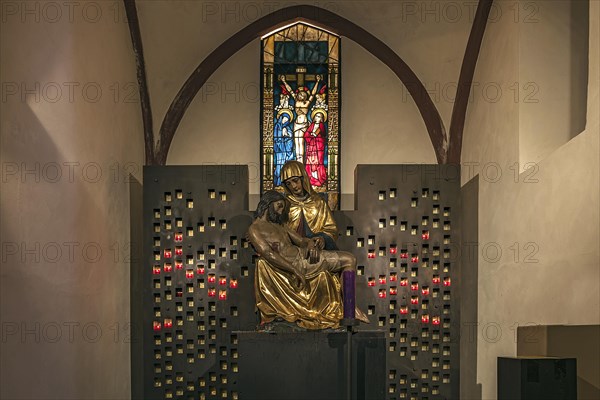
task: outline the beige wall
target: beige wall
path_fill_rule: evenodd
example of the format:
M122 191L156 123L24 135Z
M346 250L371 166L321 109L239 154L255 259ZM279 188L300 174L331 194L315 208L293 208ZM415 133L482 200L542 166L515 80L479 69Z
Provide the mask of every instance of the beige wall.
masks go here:
M587 70L588 59L582 55L587 51L587 24L583 21L586 1L554 0L556 1L522 2L519 7L522 21L518 26L519 32L519 82L508 89L519 104L519 160L522 172L528 163L535 163L545 158L552 152L585 129L587 85ZM548 118L549 114L558 118ZM540 141L542 135L544 140Z
M540 154L534 167L518 175L521 148L520 137L523 127L520 121L536 117L522 99L514 101L512 93L493 102L476 96L468 109L462 157L464 183L479 172L479 274L478 279L477 382L482 385L482 398L490 399L496 398L496 357L516 355L516 327L531 324L553 325L558 324L598 324L600 316L599 281L599 180L598 75L598 32L600 4L592 0L590 4L590 45L587 126L583 132L564 144ZM496 82L500 85L510 85L523 79L520 73L528 68L527 61L519 58L522 35L522 23L515 22L513 18L506 18L488 26L475 74L475 81ZM560 122L567 116L557 111L552 102L548 102L548 112L543 113L548 125L566 126ZM537 29L547 33L548 37L554 37L558 28L548 19L540 15ZM543 132L538 132L535 141L541 149L548 139Z
M360 1L296 2L233 2L145 1L138 4L147 64L156 132L172 100L193 69L219 44L248 24L276 9L303 3L321 6L342 16L368 30L396 51L421 79L431 94L447 129L449 125L453 99L471 22L468 14L474 10L464 6L456 10L424 2ZM342 95L343 113L341 129L342 208L352 208L354 168L360 163L436 163L436 158L424 124L413 100L396 76L383 64L364 49L348 39L342 39ZM249 164L251 173L250 194L259 194L259 77L260 43L257 39L235 54L216 71L189 107L175 136L168 158L168 164L233 163ZM427 15L427 7L434 12Z
M2 332L0 378L0 397L8 399L77 399L90 398L107 399L128 398L130 393L129 318L129 196L125 175L126 169L141 178L140 167L143 163L143 140L139 102L125 102L131 94L137 99L135 66L127 24L113 19L120 2L78 2L71 12L60 2L3 2L0 47L2 93L1 138L2 177L1 202L1 227L2 259L0 278Z

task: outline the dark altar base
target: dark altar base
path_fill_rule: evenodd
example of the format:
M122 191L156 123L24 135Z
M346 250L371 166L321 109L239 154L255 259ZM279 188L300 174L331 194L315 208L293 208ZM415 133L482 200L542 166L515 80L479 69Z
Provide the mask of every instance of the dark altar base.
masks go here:
M132 276L142 275L141 283L132 281L132 299L142 298L142 305L132 301L132 322L141 321L132 340L142 340L132 347L132 369L142 368L141 375L132 373L133 397L147 399L244 399L245 382L258 382L269 374L256 374L261 370L281 374L290 371L290 363L307 365L292 375L309 386L333 391L331 399L344 393L345 375L339 375L346 333L307 332L270 334L254 332L258 321L254 305L254 264L256 256L245 239L252 217L248 210L248 169L244 166L189 166L144 168L143 203L143 256L140 265L133 264ZM459 379L460 263L460 171L455 165L359 165L355 177L356 210L334 212L340 234L339 249L350 251L357 257L356 304L367 313L372 323L356 327L354 349L365 349L365 361L374 360L376 365L361 364L360 352L354 352L356 385L366 382L358 371L378 371L368 391L355 389L357 394L384 393L376 398L391 400L458 398ZM273 390L285 387L286 380L272 382ZM363 338L378 344L372 348L360 343ZM298 359L297 347L307 349L304 358ZM254 352L254 345L270 355ZM324 374L315 373L324 365ZM271 391L256 396L262 399Z
M240 372L237 383L240 399L255 400L307 400L338 400L347 399L346 386L346 372L347 336L345 332L304 331L306 332L267 333L257 332L238 332L240 361ZM385 358L386 349L384 331L366 331L352 334L353 344L352 377L353 399L365 399L380 400L385 398L385 363L380 362Z

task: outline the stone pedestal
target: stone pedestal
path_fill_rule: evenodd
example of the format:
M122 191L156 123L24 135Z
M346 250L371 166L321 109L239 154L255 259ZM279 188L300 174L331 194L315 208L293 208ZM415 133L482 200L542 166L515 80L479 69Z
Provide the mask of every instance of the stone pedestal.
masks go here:
M289 400L346 399L346 381L347 333L304 332L298 333L282 333L236 332L239 342L239 365L238 384L240 400ZM352 399L385 399L386 375L386 344L384 332L379 331L356 332L352 336Z

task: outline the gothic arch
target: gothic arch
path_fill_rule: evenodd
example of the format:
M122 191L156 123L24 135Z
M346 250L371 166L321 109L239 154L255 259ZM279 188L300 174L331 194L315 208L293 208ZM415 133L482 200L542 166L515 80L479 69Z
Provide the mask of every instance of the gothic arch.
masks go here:
M423 84L411 69L396 53L380 40L356 24L330 11L310 5L299 5L278 10L255 21L230 37L204 59L186 81L172 102L161 125L157 147L149 164L165 165L172 140L184 114L196 95L211 75L230 57L254 39L293 22L302 21L311 23L350 39L359 44L391 69L405 85L415 102L424 121L434 149L438 163L446 163L448 145L444 126L438 111L432 101Z

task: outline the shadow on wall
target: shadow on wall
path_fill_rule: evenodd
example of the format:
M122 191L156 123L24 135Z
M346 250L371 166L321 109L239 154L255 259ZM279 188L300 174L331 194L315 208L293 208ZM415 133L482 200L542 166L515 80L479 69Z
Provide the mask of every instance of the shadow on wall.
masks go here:
M129 180L130 208L130 267L130 312L132 329L130 354L131 360L131 398L137 400L143 399L143 364L148 361L144 359L143 322L143 314L139 311L143 309L143 299L144 279L142 266L143 252L143 189L142 185L134 176L130 175Z
M85 161L85 157L63 145L69 132L63 126L54 124L53 110L44 100L36 101L33 96L27 101L10 100L6 112L14 117L7 119L6 144L2 149L3 167L3 200L1 209L3 250L2 279L2 321L19 321L19 326L39 326L40 321L54 324L58 321L102 321L90 312L104 285L113 282L115 271L109 268L92 268L101 258L101 244L107 243L108 229L88 229L102 219L105 212L100 204L101 169L97 168L98 163ZM13 362L11 368L2 369L2 398L71 397L81 397L94 382L90 383L88 371L80 366L88 365L95 348L84 341L59 341L60 335L57 340L16 340L14 344L2 342L2 357ZM71 115L63 114L61 120L63 124L82 130L85 124L75 110ZM91 257L82 251L89 243L91 249L100 249ZM45 301L22 300L24 293L35 294L35 298ZM27 384L30 374L38 376L38 383L34 385ZM72 254L81 254L83 262L70 258ZM67 253L65 244L71 245L72 253Z
M472 328L477 326L478 310L478 261L477 252L464 252L460 266L462 287L460 294L461 313L460 358L460 398L473 400L482 398L482 385L477 383L477 335ZM461 188L462 210L462 249L472 248L471 244L478 243L478 210L479 176L478 174Z
M587 109L587 91L589 75L589 57L588 53L589 49L589 0L584 1L573 1L570 5L570 16L571 20L570 43L571 48L570 61L570 68L571 72L570 77L571 98L570 107L571 117L569 134L571 139L586 129Z

